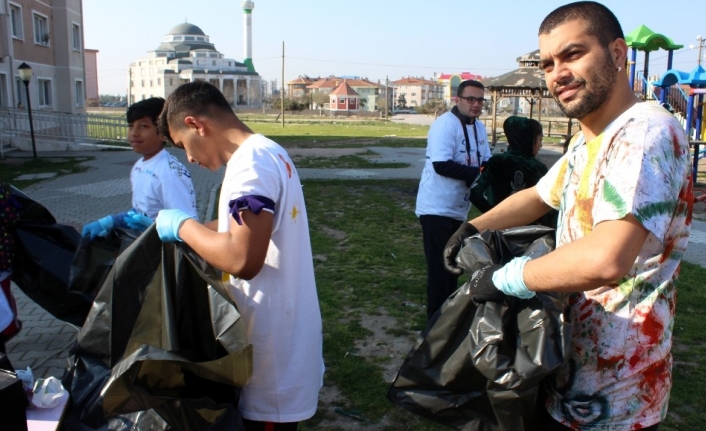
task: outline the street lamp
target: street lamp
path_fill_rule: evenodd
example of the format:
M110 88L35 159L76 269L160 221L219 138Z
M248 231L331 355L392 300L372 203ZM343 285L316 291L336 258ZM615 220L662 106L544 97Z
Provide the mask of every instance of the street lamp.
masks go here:
M36 161L37 157L35 139L33 125L31 103L30 98L29 85L32 75L32 70L30 66L24 62L18 67L18 71L20 78L24 83L26 91L28 111L30 129L32 144L33 156Z

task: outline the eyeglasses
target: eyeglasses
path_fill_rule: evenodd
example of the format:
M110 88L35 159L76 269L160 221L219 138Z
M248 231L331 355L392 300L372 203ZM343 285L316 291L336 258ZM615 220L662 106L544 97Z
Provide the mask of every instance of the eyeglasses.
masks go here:
M469 104L473 104L477 102L481 104L482 104L487 100L484 98L478 98L470 96L468 97L458 96L459 99L463 99L467 101Z

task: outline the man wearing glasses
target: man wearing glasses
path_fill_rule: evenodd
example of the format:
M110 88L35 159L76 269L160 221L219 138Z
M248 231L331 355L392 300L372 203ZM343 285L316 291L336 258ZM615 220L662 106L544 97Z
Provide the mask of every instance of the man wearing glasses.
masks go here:
M466 219L470 207L469 188L479 174L481 165L487 161L491 155L484 124L476 119L481 115L484 102L484 87L480 82L473 80L465 80L458 86L456 106L449 112L442 115L434 122L429 130L425 166L422 173L417 197L415 213L419 218L422 227L424 249L427 266L427 314L430 319L444 302L456 289L458 276L450 273L444 269L443 251L447 241Z

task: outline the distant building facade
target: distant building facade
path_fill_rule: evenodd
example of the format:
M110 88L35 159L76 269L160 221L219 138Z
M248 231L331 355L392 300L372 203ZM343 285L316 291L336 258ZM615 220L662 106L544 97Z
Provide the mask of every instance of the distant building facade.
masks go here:
M344 81L358 96L357 102L358 106L357 110L369 111L370 112L384 108L384 106L378 106L378 102L384 103L384 99L380 99L381 91L385 88L379 84L374 83L366 79L358 78L341 78L332 76L320 79L306 87L311 97L312 93L318 93L331 94L335 89L339 88Z
M479 81L484 78L480 75L473 74L469 72L460 72L462 73L450 74L446 74L442 73L435 76L438 83L442 85L443 89L443 98L447 105L452 107L455 103L456 94L459 84L463 81L472 79Z
M413 77L408 77L391 82L395 92L394 99L395 106L399 106L400 95L404 98L407 107L417 107L422 106L433 100L439 100L443 99L444 93L444 86L435 80Z
M180 84L196 81L206 81L218 87L232 106L237 107L249 108L262 106L262 79L251 64L252 72L246 64L224 57L210 41L208 36L197 26L189 23L182 23L171 29L164 37L162 43L145 58L139 59L130 65L128 77L128 104L151 97L168 97Z
M85 63L85 69L86 105L89 106L99 106L100 99L99 90L97 68L97 55L99 51L94 49L84 49L85 55L84 54Z
M84 65L84 47L82 5L82 0L0 0L0 106L5 107L27 106L25 85L19 78L17 69L24 62L31 66L33 75L29 87L32 109L77 113L85 113L86 97L86 79Z

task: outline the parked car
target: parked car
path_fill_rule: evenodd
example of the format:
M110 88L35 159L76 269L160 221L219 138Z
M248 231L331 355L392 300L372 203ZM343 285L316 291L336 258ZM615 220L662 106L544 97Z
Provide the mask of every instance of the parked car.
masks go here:
M412 109L397 109L392 111L393 114L417 114L416 110Z

